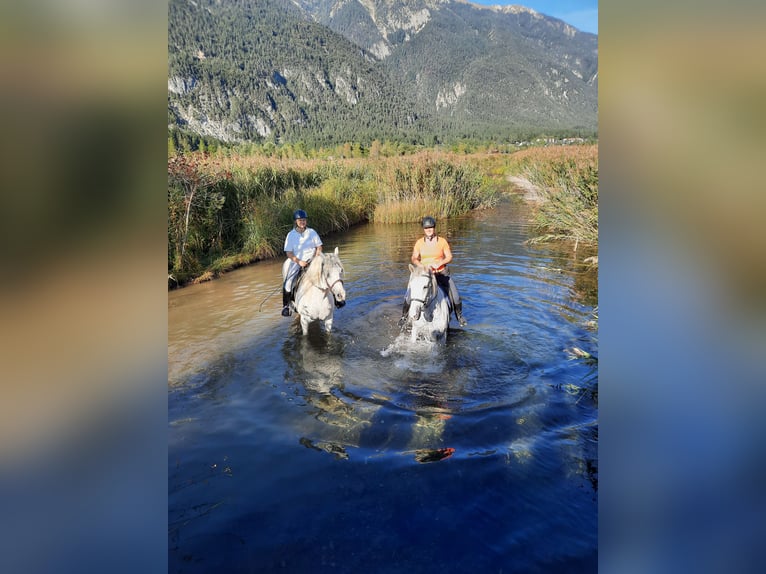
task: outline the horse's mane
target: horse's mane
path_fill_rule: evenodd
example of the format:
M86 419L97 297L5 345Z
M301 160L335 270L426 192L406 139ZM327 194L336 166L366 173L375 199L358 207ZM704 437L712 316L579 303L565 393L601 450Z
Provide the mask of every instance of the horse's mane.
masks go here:
M333 266L340 267L343 271L343 267L338 257L332 253L323 253L319 252L310 262L298 287L299 291L303 291L307 287L313 285L320 285L325 263Z
M335 267L339 267L341 271L345 271L339 257L333 253L322 253L323 257L326 259L329 264Z
M311 261L306 271L302 281L315 285L319 284L321 277L323 258L324 257L322 253L318 253Z

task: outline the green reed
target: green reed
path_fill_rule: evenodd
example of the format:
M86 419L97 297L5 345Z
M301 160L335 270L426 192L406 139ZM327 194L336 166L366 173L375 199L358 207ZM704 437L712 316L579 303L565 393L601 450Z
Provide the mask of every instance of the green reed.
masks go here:
M401 223L417 221L425 215L431 215L438 218L447 218L460 215L475 209L491 207L496 203L499 197L499 189L474 166L467 161L426 154L409 159L386 162L380 174L377 205L371 220L380 223Z
M598 150L596 145L583 146L557 146L529 149L513 155L510 171L527 179L537 187L541 200L535 211L534 221L537 233L533 242L561 239L597 244L598 240Z
M291 160L245 157L212 158L203 154L173 156L168 163L168 270L170 286L206 280L237 266L281 255L285 235L293 225L292 214L298 207L308 212L310 226L323 236L369 221L388 223L417 221L427 214L442 218L460 215L471 210L494 205L499 195L497 188L474 167L464 160L426 155L397 158L338 160Z

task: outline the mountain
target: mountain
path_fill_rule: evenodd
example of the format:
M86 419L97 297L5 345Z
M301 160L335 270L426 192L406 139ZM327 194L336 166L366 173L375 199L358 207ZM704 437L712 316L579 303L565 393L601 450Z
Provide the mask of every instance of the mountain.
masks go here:
M263 139L289 141L304 138L320 141L350 141L379 134L383 137L395 137L418 124L414 101L389 76L387 71L352 43L322 25L309 21L304 13L289 2L281 0L171 0L169 4L168 55L168 125L227 141L257 141Z
M226 141L303 141L321 143L383 139L429 141L469 136L482 138L511 137L522 132L597 130L597 36L576 30L563 22L519 6L487 7L454 0L170 0L168 40L168 125Z

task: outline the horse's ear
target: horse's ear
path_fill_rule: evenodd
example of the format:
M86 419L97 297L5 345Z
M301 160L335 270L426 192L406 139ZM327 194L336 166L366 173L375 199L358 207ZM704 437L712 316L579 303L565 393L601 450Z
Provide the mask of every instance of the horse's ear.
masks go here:
M334 255L337 256L338 256L338 248L337 245L334 251Z

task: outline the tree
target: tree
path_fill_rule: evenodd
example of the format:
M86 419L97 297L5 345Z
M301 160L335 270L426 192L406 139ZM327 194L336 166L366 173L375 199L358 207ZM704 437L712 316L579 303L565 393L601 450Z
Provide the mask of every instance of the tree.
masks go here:
M223 194L212 192L211 187L213 176L202 171L197 160L183 154L172 157L168 162L168 231L173 240L175 257L172 266L174 273L183 270L189 236L190 225L195 208L207 213L214 213L220 210L225 200Z

